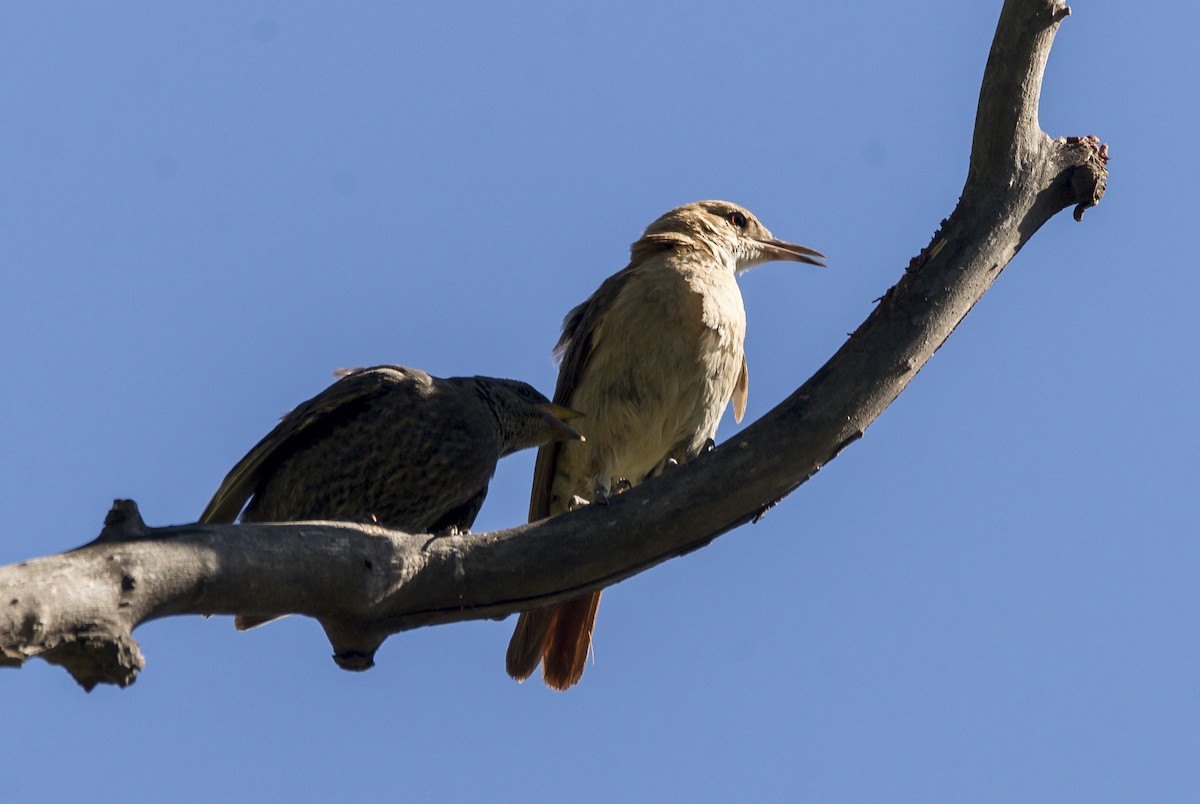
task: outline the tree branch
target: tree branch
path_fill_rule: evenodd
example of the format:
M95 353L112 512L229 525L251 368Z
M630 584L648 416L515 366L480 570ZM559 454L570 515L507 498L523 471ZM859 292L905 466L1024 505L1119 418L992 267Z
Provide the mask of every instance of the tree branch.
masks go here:
M63 666L88 690L98 683L130 684L144 663L130 631L144 621L177 614L307 614L322 622L342 668L370 668L375 650L388 635L416 627L469 619L495 618L615 583L675 556L695 550L774 505L856 440L926 363L1028 239L1052 216L1074 204L1077 218L1104 195L1107 150L1094 136L1051 140L1037 125L1042 75L1057 27L1070 10L1055 0L1005 0L985 72L967 178L958 206L862 325L812 378L759 421L695 462L614 497L609 506L593 506L556 518L493 533L435 537L336 523L146 528L132 502L117 500L97 541L73 551L0 568L0 666L18 666L34 655Z

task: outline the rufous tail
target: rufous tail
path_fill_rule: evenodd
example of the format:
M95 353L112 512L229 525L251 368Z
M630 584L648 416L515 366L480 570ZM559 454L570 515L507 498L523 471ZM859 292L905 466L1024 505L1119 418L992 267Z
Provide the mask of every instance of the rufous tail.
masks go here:
M553 689L560 691L567 690L581 679L591 647L591 638L601 594L597 592L559 604L548 635L542 659L544 682Z
M550 628L557 612L557 606L549 606L521 613L509 643L506 655L506 670L511 677L519 681L527 679L536 669L542 658Z
M578 683L585 669L591 645L591 638L601 593L597 592L556 605L524 612L520 615L506 654L506 668L509 675L518 681L524 681L542 664L544 682L553 689L563 691Z

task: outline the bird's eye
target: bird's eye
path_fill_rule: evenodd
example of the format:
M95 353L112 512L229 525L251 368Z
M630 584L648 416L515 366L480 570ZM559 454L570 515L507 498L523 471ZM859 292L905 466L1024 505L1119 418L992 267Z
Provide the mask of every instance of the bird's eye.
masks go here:
M746 217L742 212L734 211L727 214L727 220L739 229L744 229L747 225L748 222Z

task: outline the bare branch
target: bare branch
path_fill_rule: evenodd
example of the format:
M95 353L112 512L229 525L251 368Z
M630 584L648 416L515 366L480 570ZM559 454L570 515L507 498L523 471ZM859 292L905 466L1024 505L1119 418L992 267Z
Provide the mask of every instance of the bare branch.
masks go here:
M131 630L143 621L176 614L308 614L323 623L341 667L369 668L376 648L390 634L424 625L500 616L600 588L700 546L759 515L810 477L861 435L931 357L1027 240L1052 216L1074 204L1077 218L1104 195L1107 149L1093 136L1051 140L1037 125L1042 74L1057 27L1070 11L1057 0L1006 0L983 79L967 181L958 206L862 325L817 373L780 405L720 448L683 467L615 497L609 506L593 506L557 518L494 533L433 537L337 523L146 528L132 503L117 501L97 542L71 552L0 568L0 665L18 666L34 655L62 665L88 690L97 683L130 684L143 663Z

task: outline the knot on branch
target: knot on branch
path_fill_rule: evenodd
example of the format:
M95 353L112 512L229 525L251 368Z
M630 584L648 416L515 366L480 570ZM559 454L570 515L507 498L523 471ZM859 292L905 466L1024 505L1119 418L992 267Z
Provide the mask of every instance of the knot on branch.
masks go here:
M113 501L112 507L106 515L103 528L96 541L125 541L145 538L148 529L141 516L135 501L118 499Z
M1070 184L1073 200L1077 203L1072 216L1077 221L1081 221L1085 210L1098 204L1105 192L1107 179L1107 165L1109 158L1108 145L1100 142L1099 138L1093 135L1079 137L1066 137L1066 143L1069 148L1085 149L1086 153L1072 171Z
M45 647L39 655L49 663L63 666L77 682L89 693L99 683L113 684L123 688L133 683L137 675L144 666L144 660L137 643L128 632L109 630L98 626L93 630L87 630L61 636L57 644Z
M364 628L360 625L339 620L321 619L320 622L334 650L333 660L343 670L359 672L367 670L374 666L374 656L378 648L386 638L387 634Z

